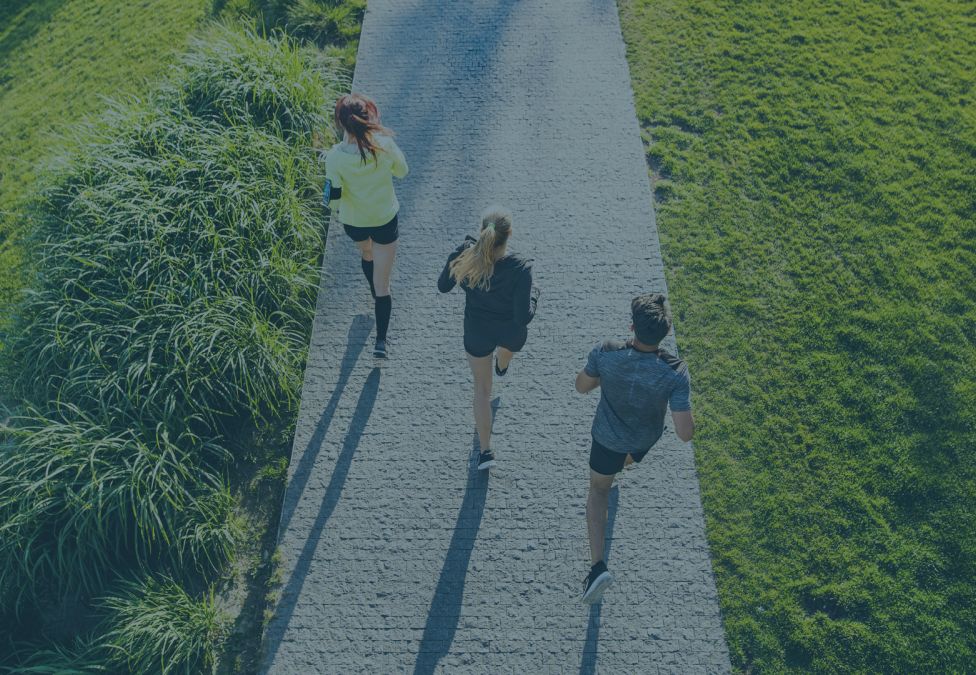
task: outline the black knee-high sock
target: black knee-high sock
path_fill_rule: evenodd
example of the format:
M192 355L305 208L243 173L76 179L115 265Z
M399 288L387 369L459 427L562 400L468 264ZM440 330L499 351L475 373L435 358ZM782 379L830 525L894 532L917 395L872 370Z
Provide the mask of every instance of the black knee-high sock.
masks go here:
M392 299L390 295L380 296L375 298L375 309L377 333L377 340L385 340L387 335L392 309Z
M371 295L376 298L373 278L374 262L370 260L361 259L361 264L363 272L369 284Z

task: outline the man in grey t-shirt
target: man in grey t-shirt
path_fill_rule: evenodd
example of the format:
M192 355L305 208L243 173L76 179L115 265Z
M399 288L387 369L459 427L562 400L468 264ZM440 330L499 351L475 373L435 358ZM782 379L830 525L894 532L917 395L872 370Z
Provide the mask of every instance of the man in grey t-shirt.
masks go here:
M592 567L586 578L582 601L590 604L599 602L613 580L604 560L604 543L610 489L616 474L627 464L641 461L663 433L666 410L670 406L676 433L683 442L691 440L694 430L690 401L690 381L686 365L681 360L657 347L671 329L671 318L663 294L649 293L634 298L631 305L633 338L626 342L609 340L593 348L583 369L578 373L575 386L578 392L586 393L600 386L601 394L591 429L592 443L590 454L590 487L586 510Z

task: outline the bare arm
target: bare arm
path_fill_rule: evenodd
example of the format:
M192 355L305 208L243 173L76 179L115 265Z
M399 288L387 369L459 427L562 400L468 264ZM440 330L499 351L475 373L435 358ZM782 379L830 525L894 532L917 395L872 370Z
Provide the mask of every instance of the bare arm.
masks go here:
M600 377L593 377L587 374L585 368L576 375L575 387L578 392L584 394L589 392L599 387L600 385Z
M692 439L694 432L694 420L691 410L672 412L672 419L674 423L677 436L683 441L687 442Z

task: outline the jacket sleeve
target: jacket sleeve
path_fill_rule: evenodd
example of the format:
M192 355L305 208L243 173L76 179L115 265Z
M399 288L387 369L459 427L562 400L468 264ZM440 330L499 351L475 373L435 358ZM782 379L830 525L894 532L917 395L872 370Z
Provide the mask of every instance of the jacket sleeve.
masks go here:
M528 325L534 317L536 311L539 289L533 285L533 281L531 265L527 263L522 269L515 286L513 315L515 323L522 325Z
M463 245L450 254L438 280L438 290L442 293L446 293L452 290L455 286L456 282L450 273L450 265L460 254L464 249Z
M331 189L330 200L333 201L340 199L342 190L343 182L341 177L335 167L336 163L329 160L332 153L330 152L326 157L326 178L331 184Z
M408 174L409 170L404 154L394 141L391 138L388 142L387 149L390 153L393 162L391 170L394 177L403 179Z

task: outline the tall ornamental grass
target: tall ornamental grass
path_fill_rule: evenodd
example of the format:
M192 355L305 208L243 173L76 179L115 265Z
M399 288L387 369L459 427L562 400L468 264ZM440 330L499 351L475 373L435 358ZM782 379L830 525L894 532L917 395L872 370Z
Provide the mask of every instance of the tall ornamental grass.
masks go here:
M162 427L155 436L143 437L136 431L116 430L91 419L71 405L72 420L26 416L10 433L0 474L0 561L0 595L16 607L43 594L96 593L124 567L166 565L169 569L211 572L226 560L233 543L232 500L219 475L198 465L194 456L207 444L186 435L172 439Z
M43 275L40 289L31 293L23 309L23 328L11 343L16 358L36 368L15 370L18 388L29 401L73 401L87 410L180 426L192 416L194 429L219 430L222 420L258 412L276 415L295 402L300 382L304 334L314 311L315 261L322 237L313 199L316 164L307 148L290 145L276 134L248 125L225 126L168 111L137 109L126 116L118 109L113 123L94 130L95 140L65 179L46 192L38 209L36 254Z
M18 664L1 670L9 675L92 675L108 673L151 675L197 675L213 670L215 653L213 646L225 638L228 627L228 617L222 613L212 591L195 598L173 579L147 577L137 580L122 580L112 588L112 593L98 600L98 610L104 617L100 639L80 638L68 644L38 648L30 644L14 645L11 650L18 658Z
M366 8L366 0L294 0L286 10L286 22L291 33L317 44L344 44L358 41L362 19Z
M125 582L120 586L119 595L106 598L102 604L112 612L105 641L110 663L124 672L152 675L195 675L210 671L215 664L215 652L212 646L220 643L227 631L227 621L217 606L212 592L200 598L191 597L177 582L165 579L158 581L151 578L137 582Z
M103 645L92 639L79 639L68 645L55 645L39 647L34 644L8 645L5 653L9 659L17 664L4 668L0 665L0 671L7 675L102 675L115 672L107 663L107 650Z
M323 112L331 102L326 95L326 87L345 86L341 76L332 74L329 62L317 52L292 50L291 58L281 58L281 38L273 37L264 43L255 41L253 33L225 29L212 32L193 41L191 50L182 61L184 76L165 94L175 101L181 101L192 115L210 118L231 126L244 123L272 129L277 135L296 141L307 139L310 133L323 128Z
M222 16L247 16L256 19L264 30L285 30L289 35L322 48L330 57L338 58L344 66L354 66L360 32L367 5L367 0L214 0L215 11Z
M346 82L317 55L278 35L265 39L246 29L222 24L203 36L152 98L113 103L104 119L83 128L73 156L36 196L25 216L32 224L31 252L38 273L20 306L0 364L19 411L0 426L0 626L18 626L0 641L13 646L0 655L0 671L47 672L45 662L81 672L104 666L109 672L199 672L213 662L222 635L212 603L212 584L233 551L238 530L228 480L241 431L279 422L295 413L316 294L324 222L318 206L319 168L312 142L329 129L324 113ZM46 642L47 628L64 606L87 608L89 620L77 622L75 636ZM124 583L124 579L166 578L166 582ZM98 602L107 593L118 600Z

